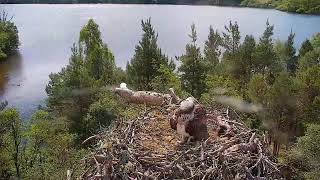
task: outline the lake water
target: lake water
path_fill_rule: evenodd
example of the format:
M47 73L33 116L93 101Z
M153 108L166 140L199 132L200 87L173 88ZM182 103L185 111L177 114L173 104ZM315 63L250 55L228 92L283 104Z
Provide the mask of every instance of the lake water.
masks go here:
M136 45L141 37L141 20L151 17L152 22L159 34L158 41L160 46L169 57L180 56L184 51L185 46L189 40L190 24L195 23L199 39L198 43L202 48L207 36L210 25L221 31L230 20L238 22L243 37L247 34L252 34L258 38L264 30L266 20L275 25L274 37L282 40L286 39L291 30L296 33L296 48L304 40L320 30L320 16L292 14L269 9L238 8L230 7L167 5L109 5L105 4L89 5L85 4L81 5L6 5L0 4L0 11L5 10L14 17L14 21L18 27L21 44L20 49L21 57L0 64L0 100L8 100L10 106L17 106L26 118L46 99L45 87L48 82L48 75L52 72L57 72L68 63L71 45L78 40L80 28L87 22L89 18L93 18L100 26L103 38L115 55L117 65L123 67L132 56Z

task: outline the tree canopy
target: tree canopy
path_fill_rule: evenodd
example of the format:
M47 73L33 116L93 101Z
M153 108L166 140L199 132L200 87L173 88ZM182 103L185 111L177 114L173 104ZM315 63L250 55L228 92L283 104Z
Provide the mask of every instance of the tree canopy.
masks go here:
M7 15L9 14L4 11L0 13L0 61L6 58L17 50L19 45L19 40L17 27L15 25L11 20L12 20L12 17L10 17Z

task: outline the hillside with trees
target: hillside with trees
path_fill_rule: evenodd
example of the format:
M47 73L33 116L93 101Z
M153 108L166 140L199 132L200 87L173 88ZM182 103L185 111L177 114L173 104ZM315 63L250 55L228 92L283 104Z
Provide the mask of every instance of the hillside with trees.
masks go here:
M320 2L317 0L243 0L241 3L242 6L253 7L271 8L275 8L282 11L292 12L310 14L319 14L320 12Z
M128 121L138 117L145 109L143 106L134 106L120 101L112 90L122 82L126 82L129 88L136 90L148 90L166 93L168 89L173 87L177 94L182 98L193 96L206 106L215 109L228 108L251 129L268 140L268 146L279 163L288 168L290 176L295 179L317 179L319 172L319 146L314 142L319 142L320 76L320 32L304 41L298 50L294 46L294 32L290 33L286 41L273 40L274 27L270 22L266 22L265 30L257 40L251 35L241 35L241 26L236 22L228 22L223 32L219 32L213 27L209 27L209 33L203 50L198 43L196 26L192 23L189 38L189 42L185 47L185 52L175 60L180 62L178 68L158 45L157 39L158 35L149 18L141 21L143 33L141 39L135 48L135 52L124 70L116 66L113 53L109 46L102 41L99 25L91 19L80 29L79 40L72 46L68 65L62 68L60 72L51 74L49 82L45 89L48 96L45 107L40 107L29 120L23 122L17 109L6 107L6 103L1 103L0 120L0 179L41 179L46 176L52 179L60 179L66 176L67 170L73 169L72 177L79 177L85 169L78 161L88 153L88 148L97 145L93 143L81 144L87 138L100 132L107 132L109 125L119 121Z

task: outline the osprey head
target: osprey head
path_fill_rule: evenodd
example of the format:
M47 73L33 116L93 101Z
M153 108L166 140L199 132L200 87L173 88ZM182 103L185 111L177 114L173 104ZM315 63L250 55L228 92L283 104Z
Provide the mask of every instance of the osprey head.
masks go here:
M121 83L120 86L121 89L128 89L126 83Z
M192 111L194 108L196 101L196 99L192 97L188 97L187 99L183 100L180 104L180 109L183 111Z
M198 101L193 97L189 97L185 100L191 102L196 103Z

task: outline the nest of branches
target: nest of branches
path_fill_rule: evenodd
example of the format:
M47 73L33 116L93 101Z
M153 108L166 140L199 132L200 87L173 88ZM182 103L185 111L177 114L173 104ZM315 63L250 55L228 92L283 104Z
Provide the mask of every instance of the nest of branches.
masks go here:
M182 144L178 144L179 137L175 130L171 129L169 123L170 113L161 108L147 111L136 119L128 120L120 119L112 124L108 130L98 135L88 138L86 142L96 138L98 142L91 152L83 161L87 167L86 171L82 174L81 179L280 179L281 177L277 165L269 152L265 137L246 127L244 123L239 120L233 120L229 118L228 113L216 111L207 110L211 118L207 122L209 137L207 140L199 142L193 142Z

